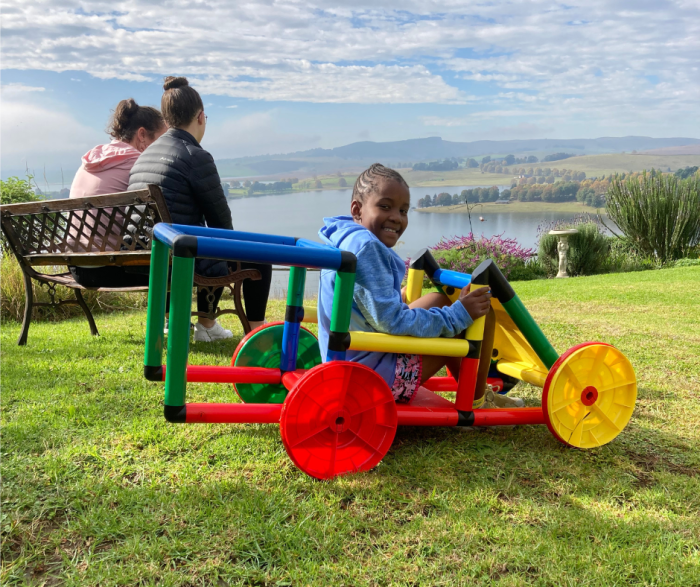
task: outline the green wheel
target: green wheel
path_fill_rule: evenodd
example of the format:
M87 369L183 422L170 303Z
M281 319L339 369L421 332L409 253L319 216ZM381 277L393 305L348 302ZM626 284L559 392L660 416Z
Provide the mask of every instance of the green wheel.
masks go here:
M281 360L282 342L284 323L278 322L264 325L252 331L242 339L232 357L232 366L239 367L250 367L279 368ZM233 385L238 395L244 403L283 403L288 393L283 384L261 384L239 383ZM298 355L296 369L310 369L322 363L318 342L315 335L302 326L299 333Z

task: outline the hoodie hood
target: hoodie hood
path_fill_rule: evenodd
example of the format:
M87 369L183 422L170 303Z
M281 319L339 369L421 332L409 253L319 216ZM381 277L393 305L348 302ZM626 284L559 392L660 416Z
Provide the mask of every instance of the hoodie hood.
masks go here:
M376 238L363 226L355 222L351 216L338 216L336 217L327 217L323 219L325 226L319 230L319 235L326 243L340 249L343 241L355 233L362 232L363 236Z
M355 222L351 216L324 217L324 226L319 231L320 238L326 243L343 250L358 254L365 244L371 241L375 241L381 244L388 253L392 259L395 273L400 276L399 280L403 279L405 271L405 263L397 253L392 249L383 244L375 235L362 225Z
M82 165L85 170L91 173L95 173L112 168L120 167L131 170L130 169L141 154L137 149L127 143L119 141L113 141L108 144L96 146L85 154L82 159Z

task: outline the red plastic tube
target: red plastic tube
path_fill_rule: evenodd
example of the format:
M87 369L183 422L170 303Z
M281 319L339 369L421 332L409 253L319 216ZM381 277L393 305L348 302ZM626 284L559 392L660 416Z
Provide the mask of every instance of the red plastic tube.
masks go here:
M282 383L286 388L289 392L293 388L297 381L305 375L307 371L305 370L297 370L295 371L285 372L282 376Z
M452 377L431 377L429 380L422 384L428 390L436 392L454 392L457 388L457 381Z
M187 365L187 382L230 383L249 383L272 384L280 384L282 375L280 370L276 369L257 367L237 367L215 366L203 366Z
M456 408L461 411L471 411L473 406L478 369L479 359L464 358L461 362L459 378L455 403Z
M524 425L536 425L545 423L544 414L542 408L539 407L535 408L497 409L479 409L474 411L474 426Z
M429 408L407 405L397 404L398 425L403 426L456 426L458 421L458 413L454 408L446 407L439 407Z
M457 381L452 377L432 377L426 382L422 384L425 388L435 392L453 392L457 390ZM500 378L488 378L487 383L492 386L495 392L500 392L504 386L503 380Z
M228 404L206 403L187 403L186 408L186 423L279 423L283 404Z

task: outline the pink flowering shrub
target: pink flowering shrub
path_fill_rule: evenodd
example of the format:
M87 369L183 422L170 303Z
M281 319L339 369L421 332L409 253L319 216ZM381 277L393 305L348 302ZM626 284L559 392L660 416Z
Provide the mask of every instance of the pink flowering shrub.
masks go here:
M523 247L514 238L505 238L501 234L489 238L484 236L478 237L470 234L466 236L443 239L430 249L433 256L441 268L469 274L482 262L491 258L508 280L522 280L535 279L543 276L541 270L537 264L533 262L536 250Z

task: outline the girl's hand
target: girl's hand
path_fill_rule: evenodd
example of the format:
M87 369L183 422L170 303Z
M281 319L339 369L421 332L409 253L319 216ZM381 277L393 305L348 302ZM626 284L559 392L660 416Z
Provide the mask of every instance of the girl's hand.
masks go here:
M490 300L492 296L488 287L481 287L472 292L470 292L470 285L463 288L460 294L459 300L467 311L473 320L486 315L490 308Z

